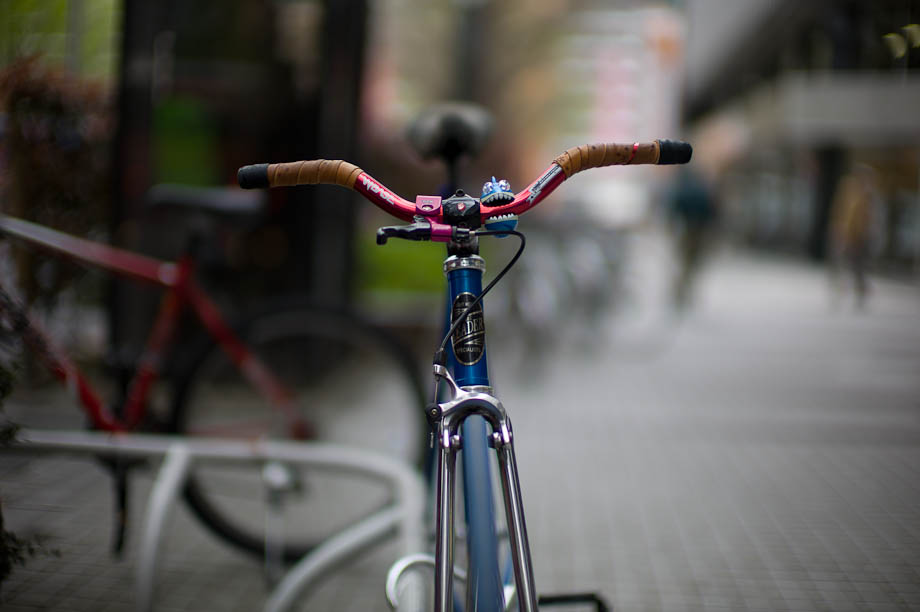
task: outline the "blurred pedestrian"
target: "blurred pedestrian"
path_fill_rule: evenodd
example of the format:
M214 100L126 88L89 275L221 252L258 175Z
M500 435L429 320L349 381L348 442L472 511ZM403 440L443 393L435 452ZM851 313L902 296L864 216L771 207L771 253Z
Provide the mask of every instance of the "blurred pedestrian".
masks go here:
M700 174L687 166L680 170L674 187L669 198L669 211L675 242L675 248L679 261L671 292L672 303L677 310L684 310L691 304L694 283L712 238L713 230L717 216L717 209L711 188Z
M870 290L867 275L867 270L871 253L871 243L879 195L875 170L868 165L859 164L849 173L841 178L832 205L830 231L830 265L835 297L839 297L846 293L843 268L847 268L851 279L857 307L861 308L865 306Z

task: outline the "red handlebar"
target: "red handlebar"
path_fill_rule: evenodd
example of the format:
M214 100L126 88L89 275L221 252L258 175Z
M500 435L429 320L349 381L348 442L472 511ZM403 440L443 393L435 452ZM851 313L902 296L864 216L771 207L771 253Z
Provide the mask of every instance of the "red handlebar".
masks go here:
M569 149L555 159L552 165L535 181L515 196L512 202L494 207L481 205L480 213L482 221L503 214L521 214L540 202L565 180L578 172L591 168L616 165L655 164L681 164L689 162L693 151L688 143L663 140L657 140L650 143L585 145ZM240 186L246 189L285 186L317 184L334 184L353 189L383 210L400 219L408 221L418 214L437 221L443 220L438 206L433 205L429 208L430 198L423 203L423 195L417 205L402 198L355 165L339 160L311 160L299 162L251 165L240 168L238 178Z

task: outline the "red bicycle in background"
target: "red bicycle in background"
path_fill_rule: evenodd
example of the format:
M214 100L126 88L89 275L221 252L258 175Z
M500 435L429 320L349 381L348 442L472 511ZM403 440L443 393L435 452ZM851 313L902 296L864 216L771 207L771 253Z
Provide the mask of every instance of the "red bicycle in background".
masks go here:
M141 283L157 286L164 291L144 348L130 370L120 397L105 400L91 381L45 330L38 317L24 307L11 283L0 277L0 356L14 357L22 350L30 350L70 390L94 429L111 432L170 432L198 436L252 439L267 437L357 443L418 464L428 447L420 376L410 352L388 332L351 311L295 296L275 298L230 319L199 283L192 241L179 261L164 261L74 236L18 218L0 215L0 234L25 245ZM215 534L248 551L261 555L265 549L265 489L260 470L243 466L198 466L183 493L192 510ZM284 555L288 561L302 557L336 527L375 510L379 500L363 499L333 478L290 471L297 495L286 497ZM115 550L123 545L127 490L125 465L115 463L117 510ZM168 369L172 394L167 406L157 406L154 389ZM198 322L193 334L188 334L188 317ZM352 373L363 370L360 380Z

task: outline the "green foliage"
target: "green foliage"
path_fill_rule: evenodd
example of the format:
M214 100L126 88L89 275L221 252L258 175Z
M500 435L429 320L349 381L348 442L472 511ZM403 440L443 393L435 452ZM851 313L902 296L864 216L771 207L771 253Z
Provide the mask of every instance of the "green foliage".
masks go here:
M41 54L48 63L60 67L67 66L72 68L79 74L86 77L108 79L114 76L117 64L119 14L121 3L117 0L96 0L75 4L66 0L0 0L0 66L6 65L20 58Z
M416 242L394 239L381 246L376 244L375 233L377 225L390 225L400 223L389 217L375 213L374 217L367 220L358 231L355 238L357 278L358 291L428 294L442 296L446 289L446 280L443 270L443 264L447 251L442 243ZM513 255L512 241L502 241L489 238L481 241L481 252L486 261L495 261L493 274Z
M38 551L43 549L40 540L35 538L25 539L19 537L5 529L1 506L0 509L0 587L18 564L23 565L29 557L34 556ZM13 380L13 373L6 364L0 361L0 411L4 400L12 390ZM0 446L6 446L14 440L19 426L9 421L4 421L0 426Z
M61 34L67 30L67 0L3 0L3 9L0 13L0 39L4 39L3 48L3 59L5 64L16 58L37 53L42 53L50 57L63 59L66 54L66 39Z
M205 103L190 97L173 97L159 103L154 109L154 154L157 182L207 186L217 184L219 180L217 124Z
M20 425L8 420L4 420L0 425L0 447L10 446L16 439L16 437L20 429Z
M0 406L2 406L2 402L9 394L12 390L13 380L13 373L6 367L0 363Z
M444 279L442 268L444 249L435 244L392 240L382 247L376 244L373 231L367 231L360 234L356 242L358 270L358 287L363 291L394 291L412 293L444 293Z
M45 546L43 538L36 536L27 539L21 538L11 532L4 529L2 513L0 513L0 587L10 575L16 566L24 566L28 559L39 554L48 554L54 556L60 556L60 552L54 549L50 549Z
M0 413L2 413L3 402L7 396L11 393L13 387L14 375L8 364L0 360ZM0 425L0 447L8 446L15 440L15 436L19 429L18 425L4 418ZM0 522L2 522L2 515L0 515Z
M78 235L84 235L97 228L105 227L111 192L111 138L114 122L108 91L102 86L79 79L49 65L37 55L16 61L0 71L0 112L6 113L3 146L5 172L3 210L7 213ZM26 303L32 304L39 300L51 303L73 270L56 267L52 278L40 284L36 272L38 258L28 250L14 249L15 265Z

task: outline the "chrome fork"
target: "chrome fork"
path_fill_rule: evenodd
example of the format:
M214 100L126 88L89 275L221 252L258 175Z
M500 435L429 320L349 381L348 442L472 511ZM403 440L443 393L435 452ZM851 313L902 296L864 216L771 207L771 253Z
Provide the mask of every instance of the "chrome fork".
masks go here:
M449 386L449 400L429 407L431 421L437 423L438 458L437 463L436 543L435 556L435 611L440 612L451 612L453 606L452 587L454 556L454 509L456 481L456 455L462 447L461 426L467 417L477 415L482 417L491 425L490 445L496 450L500 469L502 492L509 535L517 598L522 612L537 612L537 598L534 585L532 563L524 516L522 499L514 449L511 423L500 401L493 395L488 387L459 387L443 365L434 364L434 375Z

